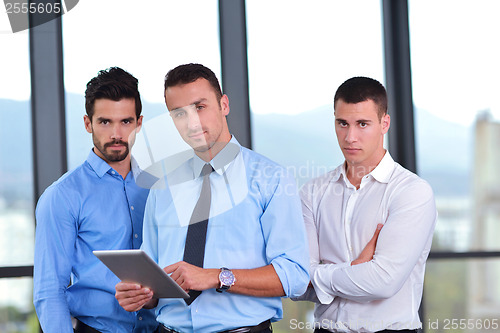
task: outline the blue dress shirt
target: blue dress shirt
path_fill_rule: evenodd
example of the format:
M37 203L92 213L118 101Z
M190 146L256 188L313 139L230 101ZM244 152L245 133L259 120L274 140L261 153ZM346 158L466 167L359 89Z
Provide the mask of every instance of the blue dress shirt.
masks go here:
M281 282L287 297L298 296L304 292L309 282L309 259L307 242L295 178L289 176L284 168L264 157L243 147L234 139L210 162L215 170L210 176L212 200L206 240L204 268L252 269L272 264ZM202 178L198 176L204 162L195 155L166 177L167 186L163 189L152 189L148 198L144 220L144 241L142 247L162 268L182 260L190 216L201 191ZM168 327L184 333L191 332L216 332L243 326L252 326L269 319L276 321L282 318L281 297L254 297L227 292L219 293L214 289L203 291L189 307L183 299L160 299L157 308L158 321ZM228 161L221 161L219 157L229 155L233 157Z
M37 205L36 212L36 230L34 272L34 303L41 326L45 333L72 333L71 316L102 332L151 332L156 324L153 312L145 310L137 315L124 310L115 299L115 286L120 280L92 254L92 250L128 249L140 247L142 240L142 227L144 208L149 190L137 186L130 171L125 179L92 151L82 165L67 173L45 190Z

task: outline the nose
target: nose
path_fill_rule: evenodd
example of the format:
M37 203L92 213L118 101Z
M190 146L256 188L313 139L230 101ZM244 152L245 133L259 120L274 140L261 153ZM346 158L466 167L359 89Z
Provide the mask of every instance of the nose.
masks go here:
M353 143L357 141L357 135L354 127L348 127L346 131L345 141L350 144L351 143Z
M196 131L200 129L201 129L201 122L199 116L197 112L189 112L188 114L188 118L187 123L188 121L188 127L190 131Z
M122 129L119 123L115 124L114 125L112 128L111 139L116 140L122 140L123 134L123 133Z

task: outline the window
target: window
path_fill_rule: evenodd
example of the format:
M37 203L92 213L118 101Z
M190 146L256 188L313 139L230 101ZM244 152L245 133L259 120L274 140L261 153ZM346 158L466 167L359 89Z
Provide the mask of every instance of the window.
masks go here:
M497 146L500 141L500 104L497 94L500 88L497 78L500 74L500 66L497 61L500 52L493 41L500 28L500 23L494 13L500 11L500 3L490 0L474 1L419 1L409 1L413 96L415 107L417 159L419 174L430 183L434 190L439 214L433 245L433 251L463 252L480 251L499 251L500 221L500 178L497 168L500 161L500 154ZM480 322L494 317L500 310L500 299L497 260L473 260L459 261L455 260L430 262L426 280L426 291L424 308L430 321L441 320L439 329L428 327L429 333L443 330L443 318L469 319ZM455 310L454 314L432 310L437 308ZM462 331L478 332L482 329L475 326ZM447 284L443 284L445 271Z
M253 149L283 165L294 173L300 185L313 178L333 169L344 160L337 143L334 130L333 101L335 91L341 83L353 76L368 76L384 82L382 26L380 3L375 1L278 1L253 0L246 2L249 80ZM284 319L273 325L276 332L305 331L306 324L313 325L313 304L309 302L295 302L284 300Z
M220 77L220 63L218 17L218 4L216 0L163 1L159 0L143 2L130 0L110 1L89 0L79 2L77 6L63 17L63 41L66 100L66 115L68 147L68 163L70 169L76 167L85 160L92 145L91 136L85 131L83 123L84 107L84 94L87 82L101 70L115 65L128 71L139 80L139 88L143 104L144 123L167 110L164 101L163 82L166 72L178 65L193 62L201 63L209 67ZM89 24L89 22L98 22L98 24Z
M25 266L33 265L34 238L33 187L32 138L31 133L29 51L28 32L11 33L10 28L1 25L0 43L2 47L2 60L0 64L0 71L2 75L0 82L0 267ZM36 330L38 326L32 303L32 278L0 278L0 331L8 333L12 332Z
M292 169L301 184L330 170L344 161L334 134L333 99L336 90L341 83L353 76L370 76L384 83L383 66L383 47L380 3L371 1L322 1L302 2L253 0L246 3L247 19L249 78L253 147L258 152Z

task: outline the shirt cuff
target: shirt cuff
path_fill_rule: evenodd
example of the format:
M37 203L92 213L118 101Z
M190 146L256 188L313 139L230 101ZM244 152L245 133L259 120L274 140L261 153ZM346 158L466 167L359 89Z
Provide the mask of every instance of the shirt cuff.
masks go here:
M335 297L333 288L332 283L332 277L334 271L345 267L349 267L352 263L348 262L340 264L322 264L315 267L312 277L311 282L314 288L316 295L318 299L321 304L329 304L333 301Z
M291 300L294 301L309 301L315 303L319 303L319 301L316 295L314 288L310 287L309 286L306 290L306 292L302 295L298 297L292 297Z

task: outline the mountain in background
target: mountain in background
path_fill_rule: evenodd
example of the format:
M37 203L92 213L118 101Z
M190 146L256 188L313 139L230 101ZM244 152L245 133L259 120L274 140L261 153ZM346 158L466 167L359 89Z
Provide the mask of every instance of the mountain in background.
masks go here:
M304 176L300 172L297 176L300 184L317 175L314 170L332 169L343 162L343 156L338 146L334 130L334 121L333 110L331 106L325 106L320 108L295 115L269 114L265 115L252 114L252 128L253 148L257 151L282 164L299 168L306 163L312 170ZM472 166L473 146L474 135L472 126L466 126L444 120L424 110L418 109L415 113L417 168L418 174L429 182L439 196L468 195L470 186L470 175ZM289 153L300 151L300 155Z
M31 123L30 105L29 101L20 102L16 101L0 99L0 207L2 203L2 197L11 203L30 200L33 194L33 187L32 164L33 158L32 154Z
M344 160L338 147L334 131L333 111L330 105L295 115L271 114L264 115L252 113L252 127L253 149L285 166L293 171L301 184L308 180L334 168ZM418 168L418 173L432 185L437 195L467 195L469 191L469 184L472 162L473 127L461 125L439 118L424 110L417 110L415 118ZM29 101L16 101L0 99L0 176L0 196L9 199L20 197L29 198L32 194L32 146L30 129L31 119ZM67 112L66 116L67 132L68 162L70 170L85 160L92 145L91 135L86 132L83 125L84 105L84 96L75 94L66 94ZM145 122L167 111L164 104L143 102L143 113Z

